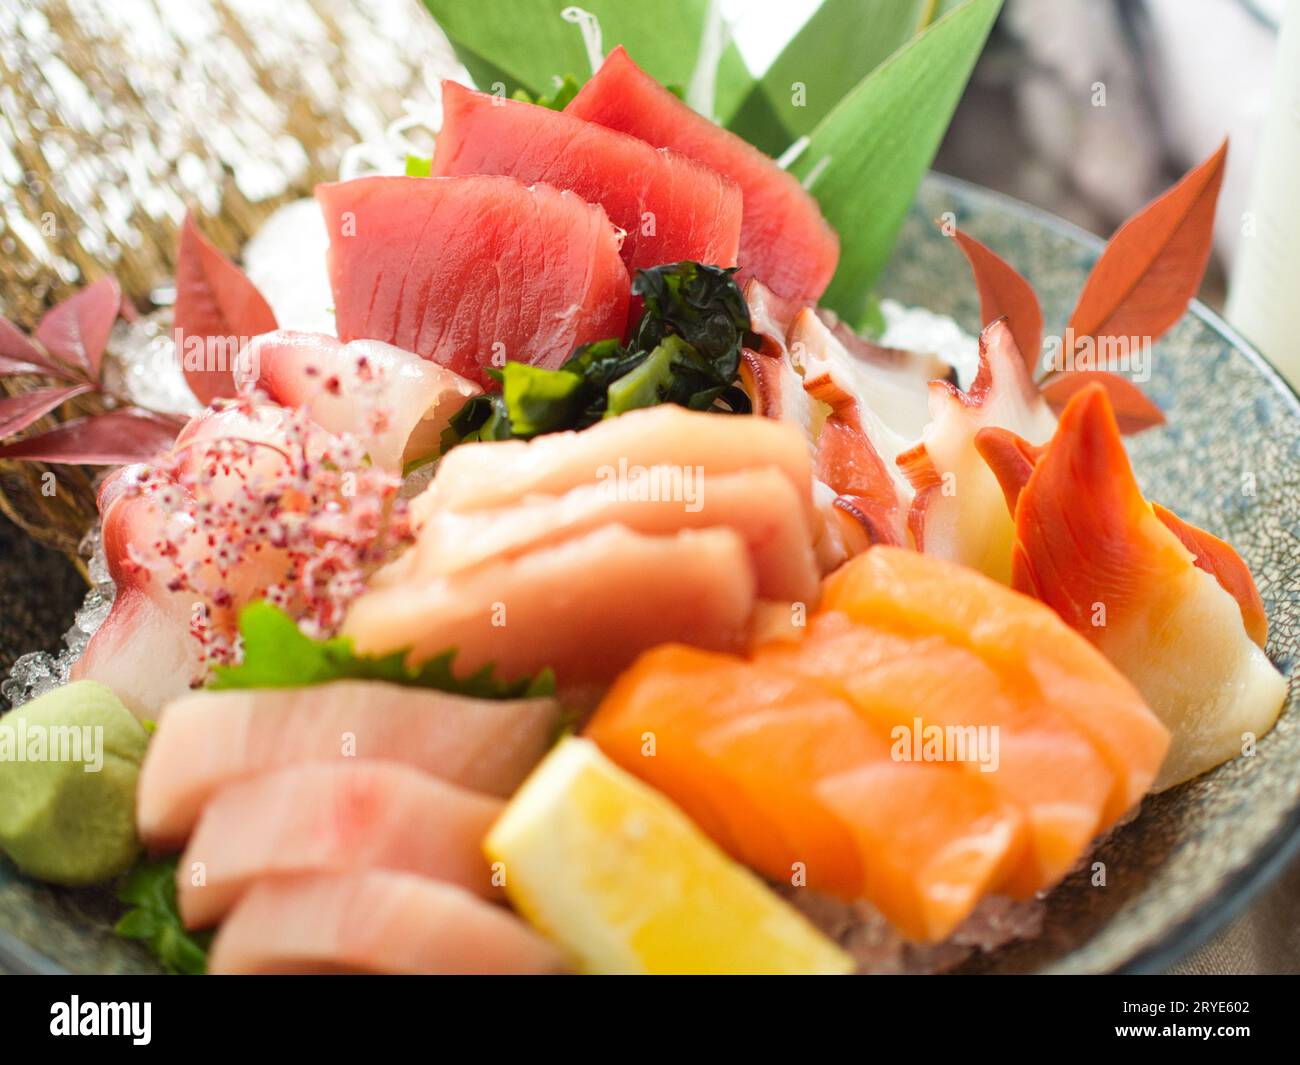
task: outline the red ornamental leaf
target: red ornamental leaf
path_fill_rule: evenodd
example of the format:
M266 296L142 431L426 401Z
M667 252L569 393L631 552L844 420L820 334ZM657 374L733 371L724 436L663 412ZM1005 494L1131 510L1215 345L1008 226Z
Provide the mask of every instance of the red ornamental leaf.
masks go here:
M1045 400L1058 415L1075 394L1091 384L1100 384L1107 393L1122 434L1129 435L1163 424L1165 419L1159 408L1129 380L1117 374L1102 370L1074 370L1052 374L1041 383L1041 392Z
M93 386L86 384L40 389L0 399L0 439L20 432L67 400L91 390Z
M1077 343L1081 338L1106 336L1156 339L1181 317L1200 285L1211 249L1216 202L1222 182L1228 144L1226 138L1219 150L1122 225L1108 243L1087 281L1068 323Z
M1036 375L1038 358L1042 347L1043 317L1039 301L1034 290L1027 280L1008 263L982 243L954 228L952 235L969 262L980 296L981 328L1001 317L1007 318L1010 329L1032 377Z
M235 391L231 361L245 339L277 329L277 321L268 303L246 275L204 236L188 213L180 230L176 277L174 322L177 351L189 386L201 403L208 404L216 397L234 397Z
M43 316L35 332L36 339L54 356L92 380L98 381L103 355L112 327L118 316L122 305L122 295L120 287L114 278L106 277L82 290L53 307Z
M123 409L69 421L49 431L0 447L0 458L15 459L65 464L116 465L150 460L172 444L177 431L176 423L138 409Z
M66 376L66 370L52 366L39 349L30 341L26 335L6 319L0 317L0 375L31 374Z

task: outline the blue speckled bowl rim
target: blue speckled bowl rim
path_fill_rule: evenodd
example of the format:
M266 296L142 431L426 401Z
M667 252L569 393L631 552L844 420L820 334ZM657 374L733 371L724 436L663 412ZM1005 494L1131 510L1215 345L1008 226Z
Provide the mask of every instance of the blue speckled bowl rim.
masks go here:
M1140 950L1114 971L1120 974L1151 974L1165 971L1207 941L1243 911L1300 856L1300 803L1293 807L1282 826L1262 845L1249 863L1229 876L1214 896L1193 914L1177 923L1153 943ZM963 198L1017 215L1100 253L1106 242L1102 238L1043 209L1010 196L949 175L931 172L928 181L957 191ZM1300 419L1300 395L1261 352L1218 314L1198 300L1193 300L1188 311L1241 352L1292 408L1293 415Z
M1300 856L1300 804L1295 805L1279 829L1261 846L1249 863L1231 875L1209 901L1113 971L1120 974L1148 974L1164 972L1207 941L1243 911ZM948 175L931 172L926 182L953 190L969 201L981 201L992 208L1013 214L1098 252L1106 243L1099 237L1047 211L1011 197ZM1238 350L1289 404L1295 417L1300 418L1300 395L1259 351L1220 316L1198 300L1192 301L1189 311ZM0 928L0 969L12 974L67 975L67 971L42 955L40 951Z

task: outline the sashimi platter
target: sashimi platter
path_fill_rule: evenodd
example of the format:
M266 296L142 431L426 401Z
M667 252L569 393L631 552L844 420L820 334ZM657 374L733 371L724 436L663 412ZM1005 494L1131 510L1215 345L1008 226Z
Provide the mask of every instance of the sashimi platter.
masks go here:
M42 384L2 400L5 459L96 467L99 518L89 537L102 610L42 684L14 673L0 725L0 851L11 878L112 901L111 935L168 973L817 974L944 971L978 964L1039 936L1055 890L1123 891L1095 856L1170 792L1222 772L1267 772L1271 734L1287 706L1288 679L1253 568L1200 508L1146 494L1140 441L1180 431L1140 372L1191 308L1207 262L1227 142L1116 231L1059 319L1002 250L943 215L934 222L980 316L959 326L912 285L910 305L873 296L856 221L845 221L843 156L815 133L778 160L699 107L701 83L666 85L637 45L570 8L562 31L586 35L591 71L554 70L553 94L506 91L479 73L434 85L440 108L426 150L395 159L360 144L338 177L272 218L281 254L269 266L254 244L227 256L197 210L180 224L171 303L143 311L106 272L31 323L0 322L0 372ZM43 430L37 420L100 381L108 339L162 323L181 406L168 411L129 406ZM916 40L984 39L998 4L971 0ZM890 59L926 92L924 44ZM289 288L315 316L289 323L277 313ZM1213 460L1189 452L1188 478Z

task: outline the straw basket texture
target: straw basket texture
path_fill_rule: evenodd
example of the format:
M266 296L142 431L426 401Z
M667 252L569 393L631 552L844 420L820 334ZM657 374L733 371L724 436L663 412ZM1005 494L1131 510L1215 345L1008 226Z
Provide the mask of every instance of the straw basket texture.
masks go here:
M144 310L163 299L172 272L176 229L188 206L194 208L204 230L225 251L234 255L272 209L336 175L342 153L352 143L374 137L400 112L402 98L423 92L422 73L455 65L445 39L417 0L7 0L0 9L0 314L29 330L48 305L107 273L115 275L134 304ZM94 515L94 470L59 467L54 495L39 491L47 466L0 461L0 511L42 542L71 554ZM30 430L94 409L94 400L73 400ZM40 386L37 378L0 381L9 392Z

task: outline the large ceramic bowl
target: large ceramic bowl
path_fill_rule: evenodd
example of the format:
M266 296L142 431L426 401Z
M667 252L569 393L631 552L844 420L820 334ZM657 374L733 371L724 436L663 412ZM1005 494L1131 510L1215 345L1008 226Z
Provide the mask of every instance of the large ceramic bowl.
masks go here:
M1043 934L969 963L970 970L1084 972L1163 969L1210 936L1282 870L1300 846L1300 717L1293 688L1285 713L1255 754L1145 802L1138 817L1102 844L1092 860L1105 863L1105 887L1095 887L1090 870L1072 876L1048 897ZM1300 559L1295 551L1300 524L1300 401L1266 362L1209 310L1198 304L1156 347L1150 393L1168 415L1168 425L1131 441L1137 472L1149 495L1234 544L1251 566L1269 612L1269 657L1291 677L1300 638ZM926 182L881 288L883 295L953 316L972 331L979 326L976 295L964 259L929 221L951 210L962 228L998 250L1033 281L1042 299L1049 329L1060 328L1101 245L1096 239L1040 212L957 181L934 175ZM143 951L108 932L118 909L107 892L57 890L22 879L8 864L0 864L0 970L149 972L153 967ZM8 653L51 644L70 618L77 596L54 558L35 564L11 541L4 550L2 645Z

